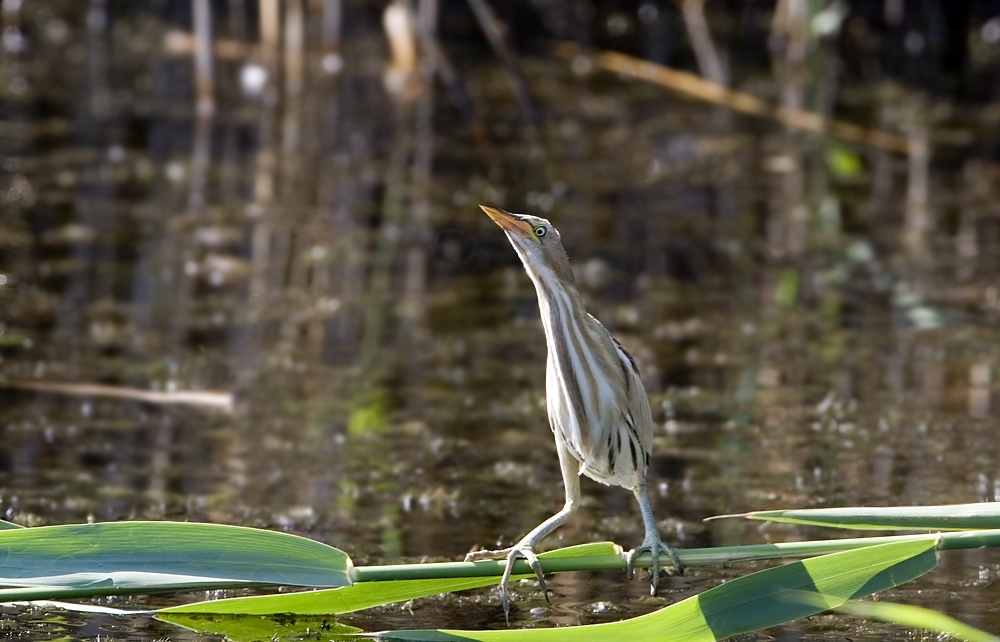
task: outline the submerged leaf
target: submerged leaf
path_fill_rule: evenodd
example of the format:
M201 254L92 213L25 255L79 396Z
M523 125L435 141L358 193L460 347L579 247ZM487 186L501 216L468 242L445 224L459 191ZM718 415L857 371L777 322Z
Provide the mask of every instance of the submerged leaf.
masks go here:
M884 602L852 601L838 607L835 610L859 617L884 621L911 628L931 630L959 640L965 640L969 642L1000 642L1000 638L978 629L937 611L917 606Z

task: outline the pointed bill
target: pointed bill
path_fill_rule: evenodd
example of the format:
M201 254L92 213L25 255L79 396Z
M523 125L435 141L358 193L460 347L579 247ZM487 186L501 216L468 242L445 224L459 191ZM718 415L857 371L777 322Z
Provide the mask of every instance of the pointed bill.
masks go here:
M480 205L481 209L506 232L510 233L522 238L535 238L532 229L531 224L515 214L486 205Z

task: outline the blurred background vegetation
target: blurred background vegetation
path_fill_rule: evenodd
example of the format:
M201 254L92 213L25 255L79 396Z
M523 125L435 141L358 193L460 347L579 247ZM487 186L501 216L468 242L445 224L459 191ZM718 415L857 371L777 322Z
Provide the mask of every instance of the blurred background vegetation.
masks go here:
M784 507L995 501L1000 494L1000 454L996 437L1000 294L1000 3L993 1L529 1L205 0L3 0L0 46L0 507L4 518L27 524L144 518L216 521L294 530L343 548L358 562L462 556L470 547L511 543L561 504L558 467L544 415L544 347L533 290L501 232L476 207L481 202L548 217L559 227L590 310L622 340L642 369L658 427L652 486L667 541L690 546L810 537L809 529L699 521L716 513ZM552 606L526 588L517 603L541 625L620 619L714 585L721 575L700 572L673 582L656 601L615 575L556 577ZM947 570L903 595L997 631L991 589L1000 561L988 550L946 560ZM608 538L630 547L642 534L630 494L585 483L586 505L550 546ZM368 616L404 627L501 625L498 599L486 592Z

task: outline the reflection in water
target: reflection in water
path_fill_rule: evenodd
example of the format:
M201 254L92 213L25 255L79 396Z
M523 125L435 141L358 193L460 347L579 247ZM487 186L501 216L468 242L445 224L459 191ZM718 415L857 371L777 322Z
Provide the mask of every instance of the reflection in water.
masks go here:
M29 524L145 518L195 519L294 530L342 547L359 563L460 556L474 546L504 546L553 512L563 495L543 405L545 351L532 284L475 204L485 202L545 215L561 229L589 307L637 358L658 424L650 495L668 538L693 546L828 536L820 531L699 520L717 513L793 506L967 502L997 500L998 232L996 167L955 142L940 150L932 108L904 87L836 87L830 72L812 77L811 64L834 65L832 42L795 59L792 30L783 49L760 49L757 70L732 64L733 87L756 88L790 108L842 109L874 129L908 137L917 150L855 145L740 115L601 71L587 58L522 57L521 71L543 120L533 126L510 89L511 72L480 43L474 16L436 21L433 2L416 6L417 82L394 98L382 84L387 62L380 12L362 3L265 2L112 12L105 3L22 6L15 22L4 14L0 192L0 506L6 518ZM547 625L620 619L694 593L745 569L707 570L669 580L657 601L642 600L646 586L614 575L571 574L554 578L551 606L528 585L518 587L517 616ZM497 596L482 591L359 616L359 626L502 626ZM943 570L920 586L962 596L960 605L934 603L988 629L1000 628L987 614L998 563L987 551L945 557ZM544 545L640 537L633 501L619 492L589 484L581 514ZM14 380L100 385L153 392L233 392L234 409L28 388ZM593 18L617 29L663 29L670 16L645 9L636 21L619 13ZM204 37L182 37L197 16L211 21L211 66L196 75L193 56L206 61ZM963 131L975 140L987 117L969 116ZM215 110L197 109L210 84ZM10 43L29 33L30 56Z

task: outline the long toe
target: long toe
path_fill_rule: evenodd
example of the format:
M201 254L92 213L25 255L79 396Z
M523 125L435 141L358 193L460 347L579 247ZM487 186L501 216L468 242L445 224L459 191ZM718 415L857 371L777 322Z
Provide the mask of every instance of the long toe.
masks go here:
M539 583L540 588L548 603L549 600L548 595L549 593L540 561L531 549L525 549L518 551L520 555L525 558L534 572ZM512 566L513 562L509 556L508 561L508 567Z
M643 543L628 553L626 557L627 569L627 579L633 579L635 561L642 553L649 552L651 556L651 594L655 595L659 584L659 557L661 552L665 552L670 556L674 566L673 574L679 574L683 572L684 567L674 550L655 537L646 539Z
M548 591L541 565L537 556L529 546L515 546L508 550L506 566L500 584L500 590L505 618L509 626L510 595L508 587L514 564L518 558L524 558L535 573L540 585L540 587L548 602Z
M669 555L674 565L674 574L680 575L684 573L685 567L675 550L671 547L663 545L663 551Z

